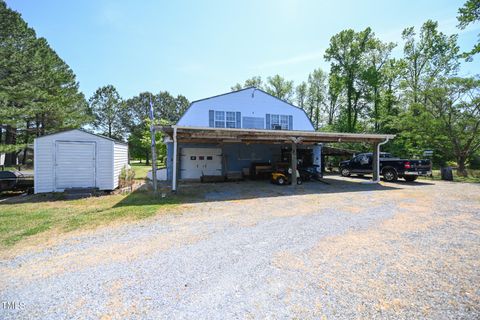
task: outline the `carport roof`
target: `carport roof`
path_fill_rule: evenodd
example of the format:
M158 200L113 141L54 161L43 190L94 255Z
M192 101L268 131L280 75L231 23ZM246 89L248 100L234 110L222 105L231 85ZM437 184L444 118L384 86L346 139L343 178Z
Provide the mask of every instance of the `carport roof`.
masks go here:
M350 133L320 132L311 131L277 130L268 130L250 129L228 128L194 127L178 126L158 126L157 129L164 132L169 136L173 138L174 128L176 128L178 142L216 143L222 142L229 143L237 143L241 142L246 143L289 143L293 142L306 144L336 142L370 142L372 143L381 142L387 139L393 139L396 135L384 134Z

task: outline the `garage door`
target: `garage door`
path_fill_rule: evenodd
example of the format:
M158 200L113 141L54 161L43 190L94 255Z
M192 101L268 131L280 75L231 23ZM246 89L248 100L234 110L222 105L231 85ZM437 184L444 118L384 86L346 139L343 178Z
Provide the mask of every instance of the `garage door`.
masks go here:
M95 142L56 142L55 167L55 174L56 188L58 189L73 188L82 188L95 187Z
M180 167L181 172L180 177L183 179L197 179L204 175L209 175L218 176L222 174L222 150L219 148L182 148L181 152Z

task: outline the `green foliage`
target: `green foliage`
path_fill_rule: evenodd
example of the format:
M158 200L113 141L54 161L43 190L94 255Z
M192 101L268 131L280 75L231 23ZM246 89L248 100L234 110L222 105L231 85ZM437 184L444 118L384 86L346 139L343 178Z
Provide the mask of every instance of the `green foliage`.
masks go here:
M274 96L280 99L285 101L290 102L294 94L294 88L293 81L289 81L277 74L277 75L267 78L267 85L265 91Z
M459 15L457 17L459 23L458 26L461 29L465 29L467 26L480 20L480 0L469 0L464 3L466 4L458 10ZM480 35L479 33L477 42L474 46L471 51L462 54L462 56L468 60L471 60L472 56L480 52Z
M37 38L35 33L25 22L18 13L8 8L4 1L0 1L0 145L17 145L17 147L2 147L2 149L18 150L19 146L31 143L34 137L65 129L78 127L89 121L89 116L86 102L83 95L80 91L73 72L69 67L55 52L44 38ZM8 157L8 163L12 158Z
M96 130L98 130L103 134L111 138L114 138L119 140L123 140L126 134L126 128L124 125L128 118L127 110L126 109L119 94L113 85L108 85L97 89L89 101L91 111L94 117L93 126Z

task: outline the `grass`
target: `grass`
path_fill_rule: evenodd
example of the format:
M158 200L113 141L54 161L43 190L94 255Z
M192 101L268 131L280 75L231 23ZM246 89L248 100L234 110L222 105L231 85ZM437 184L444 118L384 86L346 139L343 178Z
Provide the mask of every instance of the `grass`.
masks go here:
M107 224L113 221L123 219L140 219L152 216L160 212L164 212L184 201L186 195L169 195L164 198L154 198L150 192L142 191L137 191L127 195L119 194L73 200L65 200L62 194L43 194L11 198L0 202L0 249L11 246L24 239L51 230L66 232ZM143 180L150 167L140 164L133 164L132 166L136 173L136 179Z
M151 171L152 166L150 165L146 165L145 163L135 162L132 161L130 164L133 169L134 169L135 173L135 180L144 180L148 172ZM165 166L159 165L158 168L159 169L164 167Z
M463 182L476 183L480 183L480 170L477 170L467 169L467 173L468 173L467 177L459 176L456 172L456 170L453 170L453 178L455 182ZM432 170L432 172L433 178L427 177L421 177L422 179L426 179L441 180L441 175L440 170Z
M127 195L109 195L98 197L92 197L75 200L64 200L62 195L36 195L10 199L0 204L0 247L8 247L25 238L50 230L57 230L61 232L65 232L107 224L113 221L123 219L140 219L152 216L160 212L164 212L182 202L180 196L170 196L163 198L154 198L150 192L138 191Z

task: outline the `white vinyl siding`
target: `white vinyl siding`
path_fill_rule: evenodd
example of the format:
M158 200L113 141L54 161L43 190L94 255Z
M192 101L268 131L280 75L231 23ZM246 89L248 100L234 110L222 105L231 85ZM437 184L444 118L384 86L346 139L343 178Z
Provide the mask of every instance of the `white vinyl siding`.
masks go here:
M236 112L236 124L235 128L244 128L261 129L272 130L270 120L266 115L289 115L288 123L283 126L288 126L288 130L314 131L314 128L305 111L255 88L249 88L238 91L200 100L193 102L178 122L177 126L196 127L216 127L215 122L215 111L232 112ZM242 123L245 118L263 118L263 124L259 126L255 120L249 124ZM223 119L217 123L218 127L226 126Z
M68 131L36 138L34 142L34 183L35 193L50 192L62 192L66 188L76 187L83 184L90 179L92 174L94 175L94 186L100 190L114 190L118 185L118 176L122 166L128 163L128 153L126 145L103 137L87 133L80 130L71 130ZM95 162L86 166L78 160L83 159L83 161L92 155L93 151L95 155ZM117 152L114 152L115 146L119 146L123 151L117 160ZM83 148L83 143L94 145L94 151L88 147ZM57 173L57 164L62 165ZM120 167L120 170L114 169L115 166ZM56 147L60 144L60 150ZM59 179L60 184L55 183ZM59 159L59 163L55 162Z
M114 174L113 187L114 189L118 187L119 181L119 177L122 170L127 164L128 166L128 146L126 145L115 143L114 146L114 155L113 162Z

